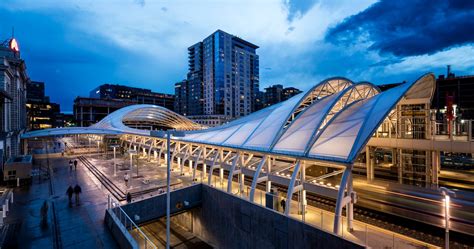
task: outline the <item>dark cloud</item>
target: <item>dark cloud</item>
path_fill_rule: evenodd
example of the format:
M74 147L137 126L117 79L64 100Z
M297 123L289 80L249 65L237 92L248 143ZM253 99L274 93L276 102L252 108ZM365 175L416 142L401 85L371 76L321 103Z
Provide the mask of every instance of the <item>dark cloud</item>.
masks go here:
M72 111L72 100L79 95L85 96L93 88L101 82L117 80L117 61L124 56L119 49L111 45L107 41L94 36L87 35L71 30L68 24L72 23L74 12L54 12L41 13L29 11L20 11L12 12L0 8L0 23L8 24L0 27L0 40L11 36L11 26L15 26L15 35L20 44L21 56L26 62L28 75L33 80L46 82L46 93L51 96L51 100L61 104L61 110Z
M473 43L474 39L474 1L456 0L424 0L402 1L382 0L363 11L347 18L341 23L327 31L325 39L337 45L351 45L360 42L372 42L370 49L399 56L409 56L427 54L431 54L451 47Z
M290 26L285 33L287 35L291 33L291 32L295 30L295 27L294 26Z
M289 0L288 2L284 2L284 3L287 7L289 11L288 18L289 21L292 21L295 17L302 16L319 0Z

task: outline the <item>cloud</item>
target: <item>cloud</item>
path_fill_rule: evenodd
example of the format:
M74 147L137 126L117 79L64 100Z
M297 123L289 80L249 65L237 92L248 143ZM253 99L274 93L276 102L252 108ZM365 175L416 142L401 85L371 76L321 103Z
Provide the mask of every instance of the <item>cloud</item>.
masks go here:
M426 16L433 15L432 6L426 6L429 13L422 13L415 18L407 19L411 15L392 11L391 7L400 9L399 3L388 4L384 1L374 4L375 0L312 0L306 1L284 0L248 0L204 1L194 4L188 0L156 1L121 0L71 0L67 1L45 0L40 1L20 0L1 0L0 5L0 23L14 23L18 34L23 57L27 61L28 71L33 79L46 81L46 88L54 101L60 101L64 110L72 110L72 99L77 95L85 95L97 85L108 82L146 88L159 92L174 93L174 83L186 77L187 69L187 48L219 29L238 36L260 46L257 52L260 57L260 89L272 84L284 84L306 89L325 78L333 76L344 76L356 80L367 80L375 82L397 82L428 71L441 69L447 61L453 62L453 68L465 71L472 70L473 61L468 59L458 60L467 64L462 67L456 65L456 59L446 60L447 56L466 56L473 53L471 45L450 45L440 50L421 55L415 54L405 45L398 47L394 45L407 30L406 35L416 33L420 28L405 27L410 24L419 27L424 21L431 28L433 20L448 21L447 17L430 19ZM450 2L451 9L458 8L460 13L471 6ZM11 25L0 26L0 36L9 36ZM384 23L399 30L384 30ZM404 6L408 12L416 12L414 7ZM405 25L394 19L399 16L406 21ZM390 35L388 39L382 39L381 35ZM437 43L429 38L426 43ZM403 53L391 50L403 49ZM451 32L449 28L442 32Z
M474 1L452 0L427 0L400 1L382 0L363 11L347 18L342 22L328 30L326 34L326 40L335 44L348 46L360 43L366 43L369 49L398 56L411 56L427 54L431 54L454 47L474 43Z
M288 0L284 2L285 5L288 10L288 14L287 18L290 22L294 20L296 18L300 18L306 14L312 7L317 1L318 0Z

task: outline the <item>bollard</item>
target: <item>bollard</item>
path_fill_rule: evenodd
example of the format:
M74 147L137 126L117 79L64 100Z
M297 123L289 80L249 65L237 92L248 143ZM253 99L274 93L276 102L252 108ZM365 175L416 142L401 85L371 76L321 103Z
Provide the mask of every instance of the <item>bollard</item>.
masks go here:
M17 178L17 187L21 186L20 185L20 180L21 179Z

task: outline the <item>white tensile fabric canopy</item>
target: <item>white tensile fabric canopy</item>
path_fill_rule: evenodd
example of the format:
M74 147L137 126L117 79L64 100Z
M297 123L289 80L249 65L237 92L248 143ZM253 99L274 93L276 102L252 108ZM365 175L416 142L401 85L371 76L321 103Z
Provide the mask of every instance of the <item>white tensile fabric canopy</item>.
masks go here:
M179 130L185 130L185 136L176 140L261 152L266 152L343 163L352 163L375 131L399 101L403 99L432 98L435 86L435 78L433 74L426 74L414 82L402 84L386 91L382 92L374 85L368 82L356 83L344 78L331 78L321 82L305 92L297 95L285 101L220 126L207 129L178 114L159 106L149 105L136 105L123 108L112 113L96 124L89 127L79 127L50 129L28 132L23 134L22 138L77 134L130 134L150 136L150 131L131 128L123 123L150 123L163 127Z

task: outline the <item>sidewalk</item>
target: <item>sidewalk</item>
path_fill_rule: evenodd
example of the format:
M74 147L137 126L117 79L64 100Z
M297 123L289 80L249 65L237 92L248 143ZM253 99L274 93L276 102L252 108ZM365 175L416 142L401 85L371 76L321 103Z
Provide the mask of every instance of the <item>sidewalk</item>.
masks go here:
M38 177L34 177L32 186L28 187L15 189L15 201L11 209L11 213L5 222L15 229L15 236L9 240L5 246L17 246L21 248L119 248L104 224L104 216L107 203L107 196L92 182L85 169L79 164L76 172L69 172L68 158L49 158L50 164L53 170L52 183L45 178L40 184ZM68 186L77 184L82 187L81 205L69 207L67 197L65 193ZM48 225L45 229L40 226L40 207L46 199L49 205L48 218ZM38 160L46 166L46 159Z
M68 158L60 158L51 160L56 169L53 176L54 182L54 198L61 242L63 248L118 248L116 243L104 224L104 220L105 210L107 206L107 196L95 184L86 173L86 169L79 164L76 171L69 172ZM80 205L77 207L75 203L70 207L65 193L69 185L73 186L78 183L82 189L82 193L80 197Z

